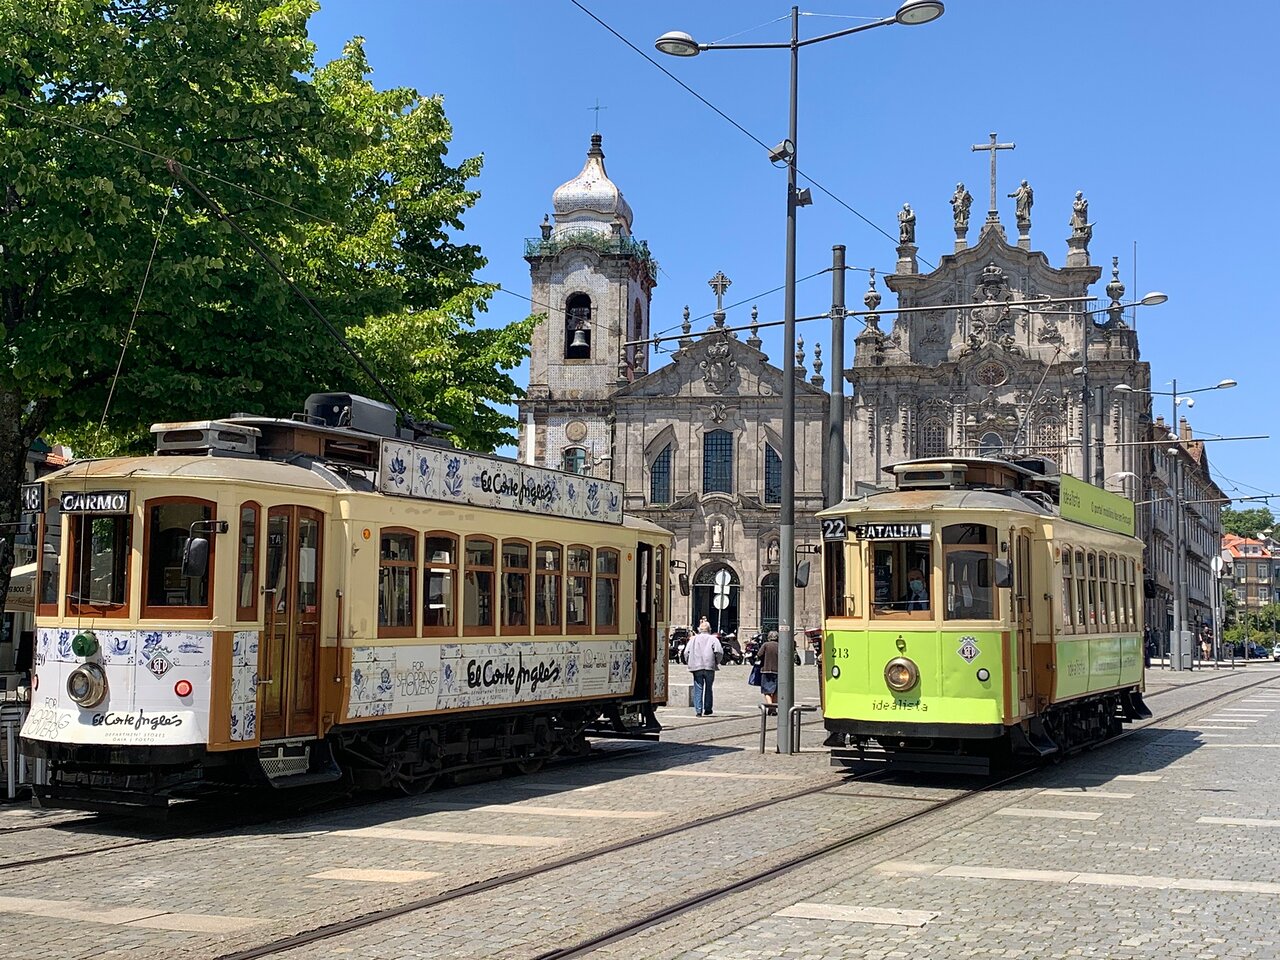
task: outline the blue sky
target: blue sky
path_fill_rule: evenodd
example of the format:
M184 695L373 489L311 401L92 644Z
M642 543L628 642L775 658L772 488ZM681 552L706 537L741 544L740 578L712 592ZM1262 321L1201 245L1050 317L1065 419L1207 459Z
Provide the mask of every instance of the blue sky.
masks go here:
M919 257L933 264L953 246L949 195L961 179L974 195L971 242L988 204L988 155L969 150L994 131L1018 149L999 155L1001 218L1012 229L1012 191L1023 177L1035 188L1032 245L1062 266L1074 192L1084 190L1095 226L1090 255L1104 268L1099 297L1116 254L1130 298L1161 289L1171 300L1138 313L1139 343L1157 389L1204 387L1234 377L1238 388L1199 395L1190 420L1198 436L1276 434L1274 271L1280 192L1270 183L1277 166L1276 95L1280 81L1273 41L1280 32L1280 4L1253 0L1223 9L1179 0L947 0L946 15L928 26L889 26L801 51L798 166L891 238L815 189L815 205L799 212L798 275L829 267L832 244L846 244L849 264L893 272L897 210L907 201L916 209ZM528 296L522 238L535 236L555 187L579 171L594 126L597 97L608 170L635 211L634 230L663 266L651 308L654 333L678 326L685 303L697 317L715 306L706 280L721 269L734 281L725 301L747 300L730 322L746 322L753 301L764 319L781 318L783 280L785 170L772 168L759 147L568 0L365 0L327 0L310 25L322 60L336 56L346 38L363 35L378 86L407 85L442 97L454 129L453 158L484 154L480 204L467 217L463 239L479 244L490 262L482 278ZM656 54L651 43L661 33L679 28L704 41L770 42L788 38L789 5L779 2L579 2L764 142L775 143L786 135L788 58L785 51L722 51L683 60ZM1231 495L1280 492L1280 440L1207 444L1217 480ZM802 11L801 36L814 36L894 14L895 0L822 0ZM817 314L830 306L830 279L824 275L799 285L798 315ZM527 301L497 293L490 316L503 322L531 311ZM807 353L830 333L820 324L801 324ZM860 305L866 275L849 274L849 301ZM780 334L774 332L764 347L780 365ZM1169 397L1157 397L1155 411L1169 416Z

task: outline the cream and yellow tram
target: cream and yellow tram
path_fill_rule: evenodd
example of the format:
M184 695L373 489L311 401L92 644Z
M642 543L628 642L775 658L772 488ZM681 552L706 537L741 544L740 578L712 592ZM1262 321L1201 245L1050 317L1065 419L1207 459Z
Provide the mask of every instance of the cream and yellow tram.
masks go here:
M839 504L821 513L826 548L825 619L823 669L825 722L835 762L881 758L915 769L981 772L1012 752L1044 757L1106 738L1126 720L1151 716L1143 702L1142 543L1133 536L1133 503L1067 476L1057 477L1046 460L1015 462L981 458L915 460L893 466L896 488Z
M77 463L49 477L30 496L44 505L32 709L21 733L26 754L48 761L49 779L36 794L47 805L158 804L212 782L268 782L280 788L349 776L361 785L424 789L441 773L508 762L526 770L558 753L583 749L586 735L656 736L654 706L666 701L666 572L671 536L656 525L622 515L620 485L401 438L389 408L347 394L310 397L307 416L293 421L248 417L155 426L156 455Z

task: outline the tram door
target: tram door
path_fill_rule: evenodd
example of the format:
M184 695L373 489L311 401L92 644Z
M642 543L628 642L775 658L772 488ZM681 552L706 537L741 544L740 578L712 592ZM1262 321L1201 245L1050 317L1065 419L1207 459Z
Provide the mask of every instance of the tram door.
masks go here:
M318 681L320 646L319 591L321 568L322 513L309 508L294 506L270 507L267 520L266 628L260 670L261 702L259 723L261 740L316 736L318 729Z
M1031 540L1029 532L1021 531L1016 534L1014 549L1014 612L1017 650L1018 695L1021 715L1025 716L1035 711L1032 616L1031 611L1032 586L1031 573Z
M659 615L654 606L654 573L653 564L654 554L652 544L639 543L636 550L636 627L637 641L635 657L635 695L649 700L654 656L657 642L656 628Z

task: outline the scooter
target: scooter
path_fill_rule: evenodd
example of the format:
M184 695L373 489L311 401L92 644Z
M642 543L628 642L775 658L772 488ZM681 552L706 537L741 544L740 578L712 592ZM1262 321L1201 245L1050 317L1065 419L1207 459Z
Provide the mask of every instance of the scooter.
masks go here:
M723 651L723 663L743 664L745 660L745 654L737 639L736 633L731 632L720 637L721 646Z

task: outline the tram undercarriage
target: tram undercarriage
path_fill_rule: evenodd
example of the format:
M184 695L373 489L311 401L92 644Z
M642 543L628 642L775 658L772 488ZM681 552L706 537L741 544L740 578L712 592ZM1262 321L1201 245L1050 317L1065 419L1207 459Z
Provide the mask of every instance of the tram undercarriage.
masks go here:
M943 729L949 725L904 726L896 731L865 729L873 724L842 721L825 743L832 748L832 766L850 767L856 764L883 763L896 771L987 775L1020 761L1059 760L1068 755L1099 744L1119 734L1125 723L1153 716L1137 690L1119 690L1052 705L1038 715L1006 728L985 728L963 731Z

